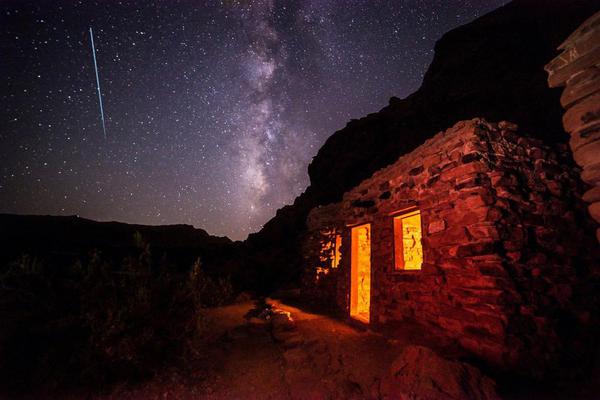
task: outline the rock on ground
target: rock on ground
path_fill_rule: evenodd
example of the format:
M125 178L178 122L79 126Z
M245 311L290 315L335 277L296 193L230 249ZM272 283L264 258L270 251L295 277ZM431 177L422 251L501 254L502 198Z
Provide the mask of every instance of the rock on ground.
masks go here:
M495 389L495 382L483 374L473 366L457 361L451 361L441 357L429 348L411 345L405 348L396 360L392 364L389 375L383 379L380 384L379 397L383 399L397 399L406 400L410 399L429 400L467 399L472 400L486 400L499 399Z

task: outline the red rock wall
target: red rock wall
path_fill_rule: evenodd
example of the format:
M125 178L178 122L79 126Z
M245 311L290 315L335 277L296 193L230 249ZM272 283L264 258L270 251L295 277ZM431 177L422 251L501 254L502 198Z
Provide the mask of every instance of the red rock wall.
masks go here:
M587 20L558 48L563 52L545 67L549 74L548 80L550 87L558 87L565 86L561 99L561 104L566 110L563 119L564 128L571 136L569 143L575 160L583 169L581 179L591 186L584 195L584 200L590 203L589 212L594 219L600 223L600 11ZM600 227L595 235L600 242Z
M375 327L410 320L457 341L467 350L493 364L507 367L518 365L527 373L556 363L563 349L558 314L571 321L590 321L591 316L584 303L595 296L584 277L590 276L599 258L583 202L577 197L581 190L577 171L570 170L566 161L570 156L566 147L554 152L535 139L525 138L516 132L516 126L505 122L494 124L476 119L461 122L434 137L392 165L377 172L345 195L342 202L312 209L307 221L308 233L304 243L307 271L305 283L307 295L337 305L347 316L349 299L350 249L350 225L369 222L372 229L371 325ZM418 206L422 219L424 263L420 271L393 270L393 219L389 214L408 206ZM338 268L331 269L320 251L325 228L342 232L341 262Z

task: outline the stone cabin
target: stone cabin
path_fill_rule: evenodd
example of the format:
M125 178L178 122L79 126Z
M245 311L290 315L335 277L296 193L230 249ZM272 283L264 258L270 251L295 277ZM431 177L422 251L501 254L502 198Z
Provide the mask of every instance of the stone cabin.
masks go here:
M551 149L538 140L517 133L517 126L509 122L489 123L481 118L459 122L447 131L439 133L391 165L378 171L344 195L341 202L313 208L307 219L307 234L303 243L306 262L305 291L310 298L332 305L349 317L350 321L375 329L409 321L451 341L489 364L506 368L518 366L526 373L541 374L546 366L560 363L559 357L566 349L582 344L571 332L566 345L564 327L588 323L594 306L585 303L593 294L581 278L592 273L598 254L589 218L579 196L581 185L566 146Z

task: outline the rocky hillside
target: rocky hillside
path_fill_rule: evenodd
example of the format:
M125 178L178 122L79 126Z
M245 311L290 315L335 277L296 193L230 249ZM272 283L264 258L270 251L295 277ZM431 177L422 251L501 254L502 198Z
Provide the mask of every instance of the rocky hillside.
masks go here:
M548 89L544 65L556 55L556 47L588 17L600 8L597 1L590 0L516 0L468 24L446 33L436 44L434 58L419 90L404 99L391 98L388 107L358 120L353 120L327 140L309 166L310 186L291 206L286 206L256 234L250 236L247 242L252 259L263 275L263 281L278 285L273 280L294 279L300 273L302 258L297 241L304 230L307 213L314 206L339 200L342 194L379 169L395 161L399 156L412 150L439 131L447 128L459 120L483 117L489 120L509 120L519 124L523 132L541 139L550 144L568 141L561 125L560 90Z

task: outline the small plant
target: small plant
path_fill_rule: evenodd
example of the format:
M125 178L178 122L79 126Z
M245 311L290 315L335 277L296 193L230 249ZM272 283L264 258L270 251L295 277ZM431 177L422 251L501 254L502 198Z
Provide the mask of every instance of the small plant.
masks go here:
M225 278L221 277L215 279L208 276L202 269L200 258L197 258L191 269L188 282L188 289L197 307L214 306L223 305L230 301L233 295L233 288L229 277Z

